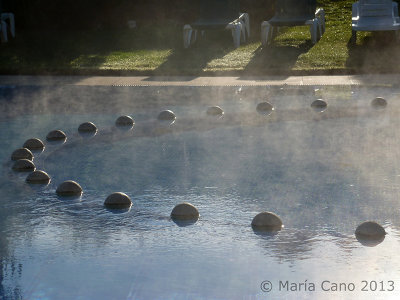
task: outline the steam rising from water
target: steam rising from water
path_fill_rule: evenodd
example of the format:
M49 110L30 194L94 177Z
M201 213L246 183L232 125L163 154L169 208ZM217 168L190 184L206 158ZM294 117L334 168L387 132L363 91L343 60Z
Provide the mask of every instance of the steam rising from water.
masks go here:
M331 195L342 194L370 203L358 209L363 218L377 218L377 213L370 208L376 199L374 195L383 189L390 177L392 182L391 193L397 181L395 164L397 156L395 132L394 119L399 109L390 98L396 97L393 91L382 90L380 94L371 94L371 90L359 89L341 88L339 92L321 89L307 88L302 89L286 87L276 89L265 87L253 88L243 87L239 93L233 88L159 88L155 91L151 88L56 87L52 89L25 87L3 92L3 96L8 102L3 108L5 119L17 116L24 110L35 115L25 119L27 127L15 129L22 140L32 136L32 132L39 137L51 127L47 124L56 123L69 134L73 134L82 120L90 120L100 125L99 143L115 142L120 139L132 149L129 155L134 162L142 159L151 164L157 159L168 164L171 159L178 160L174 168L183 174L195 174L205 166L202 175L214 179L206 184L212 186L218 179L228 186L241 186L239 193L245 196L263 194L277 205L285 199L290 198L291 203L301 203L305 197L326 199L325 189L333 188ZM159 138L159 147L153 150L150 158L145 159L147 145L140 147L141 141L134 141L135 135L146 137L154 136L151 119L155 118L160 108L170 107L178 116L178 121L172 129ZM120 145L83 145L78 142L74 161L79 161L79 151L105 152L98 148L111 149L107 159L101 159L95 164L96 168L112 169L130 159L122 154L111 152ZM113 125L110 119L123 113L132 114L138 121L132 135L118 136L109 128ZM255 114L256 104L267 99L275 104L276 113L266 118ZM213 122L205 118L205 108L211 104L223 107L226 113L224 117ZM312 114L309 106L316 97L327 99L332 105L321 115ZM390 100L390 110L378 111L370 110L370 100L381 94ZM87 114L75 115L70 119L60 118L58 114L71 112L84 113L90 108L95 119L89 118ZM177 157L163 157L161 153L176 148ZM189 151L196 151L196 166L190 159ZM303 190L302 186L313 186L312 195ZM66 147L63 153L57 155L69 156L72 150ZM317 180L319 174L329 176L322 180ZM261 188L263 180L271 189ZM197 147L187 145L190 138ZM271 171L263 173L259 165ZM192 184L190 180L183 187L189 188ZM382 178L383 173L389 170L390 174ZM44 114L39 122L37 113ZM186 182L186 176L176 182ZM254 176L266 177L254 181ZM16 138L10 139L12 143L17 144ZM144 175L143 185L149 179ZM352 226L360 220L352 220ZM54 157L54 164L59 164Z
M9 143L0 153L4 165L1 182L13 185L2 190L4 214L0 232L14 242L1 242L8 249L18 248L18 259L25 264L22 274L31 275L38 263L31 262L28 256L49 258L47 253L53 253L54 273L65 268L66 256L84 265L82 276L95 277L92 283L100 296L105 277L134 272L135 280L143 288L137 293L144 298L152 296L146 276L151 273L153 282L159 283L167 278L170 285L177 286L186 278L196 278L196 286L188 282L188 289L180 288L183 293L195 290L201 295L222 294L222 290L211 286L204 278L209 278L224 290L231 290L231 296L249 293L250 284L264 279L266 266L299 280L311 269L318 273L322 265L334 273L350 272L354 278L369 274L395 273L399 266L396 261L381 265L375 262L391 256L398 239L399 133L399 118L398 91L393 89L343 88L299 88L243 87L240 93L235 93L235 88L166 88L133 88L71 87L38 88L24 87L3 91L1 122L8 125L0 134ZM46 150L35 159L53 177L48 189L37 190L23 184L20 176L10 171L9 154L27 139L33 137L44 139L45 133L58 127L66 132L68 139L65 145L46 145ZM374 255L365 252L352 233L358 224L370 219L383 223L389 233L384 242L376 247ZM285 228L276 236L255 235L249 224L257 213L266 210L274 211L284 220ZM188 201L198 207L201 217L195 225L179 228L168 217L175 204ZM101 206L107 195L117 190L127 193L134 203L133 209L123 214L111 214ZM86 191L80 202L63 202L54 195L57 185L68 178L78 181ZM157 114L166 107L177 114L176 123L157 132ZM93 121L100 131L92 139L82 139L77 132L78 125L85 121ZM136 123L132 131L125 132L114 129L115 119L122 114L132 115ZM266 100L275 106L275 112L267 117L256 112L256 105ZM310 105L318 97L330 102L324 113L315 114ZM206 108L214 105L220 106L225 112L222 118L207 118ZM371 107L371 100L382 95L388 102L386 109L376 110ZM46 285L52 284L49 271L42 276ZM131 282L121 280L121 286L128 289ZM9 194L18 196L16 202L9 201ZM350 261L359 266L348 271ZM26 239L31 246L24 247L21 239ZM107 273L100 267L105 263L108 267ZM165 270L177 275L168 277ZM121 258L119 263L111 253ZM19 280L26 284L23 275ZM296 273L290 269L294 264ZM11 223L13 230L7 231Z

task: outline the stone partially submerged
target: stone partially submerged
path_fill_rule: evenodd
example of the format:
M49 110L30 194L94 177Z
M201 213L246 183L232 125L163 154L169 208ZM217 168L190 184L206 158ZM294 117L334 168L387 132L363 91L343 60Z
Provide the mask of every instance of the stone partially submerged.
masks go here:
M161 112L160 112L158 116L158 120L165 121L174 121L176 118L175 114L170 110L165 110Z
M358 238L365 239L379 239L385 236L386 232L384 228L379 224L373 221L366 221L368 222L364 222L357 227L355 231L355 233Z
M327 103L327 102L321 99L318 99L314 101L311 104L311 108L318 112L324 112L322 111L326 110L328 104Z
M135 123L132 117L127 115L123 115L123 116L118 117L115 123L117 127L118 126L127 126L132 127Z
M80 126L78 127L78 131L82 133L93 133L97 131L97 128L95 124L91 122L87 122L80 124Z
M183 203L176 205L173 209L171 213L171 218L175 220L181 221L185 221L196 220L199 218L199 213L197 209L194 205L191 204L186 202L183 202Z
M372 247L376 246L382 242L384 241L386 233L383 227L377 223L372 221L368 221L361 224L356 228L355 235L358 241L363 245L368 247Z
M63 131L59 130L54 130L50 132L49 132L46 137L46 140L51 141L62 141L66 139L66 135Z
M31 173L30 173L26 179L27 184L28 183L35 184L48 184L50 181L50 177L46 172L39 170L37 170Z
M376 97L376 98L372 100L371 105L373 108L378 109L382 109L386 107L387 106L387 102L384 98L380 97Z
M210 106L209 108L208 106L206 113L208 114L206 115L216 116L220 116L224 114L224 112L221 107L217 106Z
M36 138L31 138L33 139L28 139L23 145L23 147L28 149L31 150L43 150L45 146L44 145L44 144L40 139Z
M262 102L257 105L256 109L259 114L266 115L270 115L274 110L274 109L273 105L268 102Z
M129 196L124 193L120 192L115 192L107 197L104 203L104 204L107 208L116 209L127 208L131 207L132 203L132 202Z
M12 168L14 171L21 172L30 172L35 171L35 167L34 163L30 160L26 159L20 159L16 161L15 162Z
M283 225L282 221L279 216L274 213L270 212L261 212L254 217L251 224L253 228L254 229L260 231L278 231L282 229Z
M33 160L33 155L31 151L29 149L25 148L19 148L14 151L11 156L11 160L15 161L17 160L24 159Z
M59 185L56 191L57 195L62 196L80 196L82 193L82 189L80 185L76 182L71 180L66 180L68 181L65 181Z

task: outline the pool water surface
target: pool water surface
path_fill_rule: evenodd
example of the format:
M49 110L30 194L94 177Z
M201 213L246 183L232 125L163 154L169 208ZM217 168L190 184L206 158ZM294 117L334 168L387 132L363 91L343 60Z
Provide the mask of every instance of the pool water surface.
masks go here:
M0 91L0 136L4 146L0 148L0 299L398 299L400 295L400 260L397 250L400 244L400 117L400 89L381 87L242 87L153 87L1 86ZM67 135L65 144L47 143L43 153L34 153L36 166L51 175L50 185L38 186L25 183L26 174L12 171L11 153L30 138L37 137L44 141L48 131L61 128ZM358 225L369 219L380 223L387 232L385 239L375 247L365 246L353 234ZM252 230L252 218L261 211L272 211L282 218L285 227L275 235ZM189 225L176 224L169 216L173 207L180 202L190 202L199 209L199 221ZM123 192L131 197L133 204L129 211L108 210L103 205L105 198L113 192ZM56 187L65 180L75 180L83 187L83 195L78 199L66 199L55 195ZM136 124L131 131L118 130L114 125L116 118L124 114L133 116ZM76 132L79 124L88 121L95 123L99 130L94 137L83 137ZM157 114L165 108L174 111L178 119L171 125L157 121ZM275 108L269 116L256 112L257 103L269 101ZM309 105L318 98L324 99L329 105L323 113L316 111ZM212 105L219 105L224 111L223 117L207 116L206 109ZM378 109L371 106L371 101L379 95L388 101L387 107Z

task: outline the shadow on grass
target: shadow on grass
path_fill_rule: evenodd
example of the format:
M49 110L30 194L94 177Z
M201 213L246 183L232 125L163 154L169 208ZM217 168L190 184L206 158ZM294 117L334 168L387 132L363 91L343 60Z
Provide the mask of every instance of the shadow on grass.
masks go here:
M4 74L50 74L111 75L190 75L197 76L203 74L208 63L214 59L223 57L229 52L234 50L230 31L218 32L208 32L205 37L200 36L195 44L187 50L183 48L182 28L174 26L157 27L150 26L133 30L103 31L70 31L66 32L46 31L34 31L20 32L16 39L3 46L0 55L0 71Z
M180 28L171 27L159 28L150 27L137 30L99 31L31 31L19 32L16 39L12 39L9 43L1 45L0 60L0 69L2 73L21 74L72 74L76 72L82 74L86 71L91 75L97 71L105 71L114 69L114 71L129 70L129 63L134 59L141 66L153 66L162 61L176 43L181 32ZM153 53L148 60L143 62L141 60L148 52Z
M45 32L30 31L26 32L20 32L15 40L10 41L0 54L0 64L2 69L18 72L41 72L46 71L50 72L61 69L65 70L74 69L70 62L84 54L90 55L94 53L98 54L107 50L99 50L98 47L90 45L93 40L93 36L90 36L85 33L74 34L73 32ZM104 61L100 55L91 55L89 63L93 66L99 66Z
M292 70L296 63L300 55L309 51L313 45L309 39L300 44L295 46L291 45L281 45L273 43L267 46L257 48L253 57L249 63L245 68L243 73L246 75L250 74L253 75L263 75L275 74L280 75L287 74L291 74Z
M349 55L345 66L360 73L386 73L399 72L400 48L400 43L396 39L394 32L371 32L373 33L357 32L357 43L353 44L350 39L347 44L347 45Z
M203 36L199 34L196 42L187 49L183 49L183 39L176 44L166 61L159 66L154 72L155 75L160 75L164 74L173 75L183 75L200 76L208 73L204 71L207 67L208 63L215 59L222 58L228 53L234 50L232 38L230 32L226 30L221 31L207 31Z

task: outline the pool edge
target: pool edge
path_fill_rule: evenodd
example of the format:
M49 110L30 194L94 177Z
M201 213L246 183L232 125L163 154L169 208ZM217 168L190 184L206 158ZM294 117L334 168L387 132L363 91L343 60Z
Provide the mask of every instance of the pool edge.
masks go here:
M391 87L399 85L399 79L400 74L371 74L369 75L346 75L314 76L277 76L243 77L202 77L180 76L133 76L129 77L107 76L36 76L14 75L0 75L0 86L40 86L63 85L92 86L195 86L278 86L282 85L293 86L300 86L319 85L323 86L330 85L343 85L347 86L352 85L385 86Z

